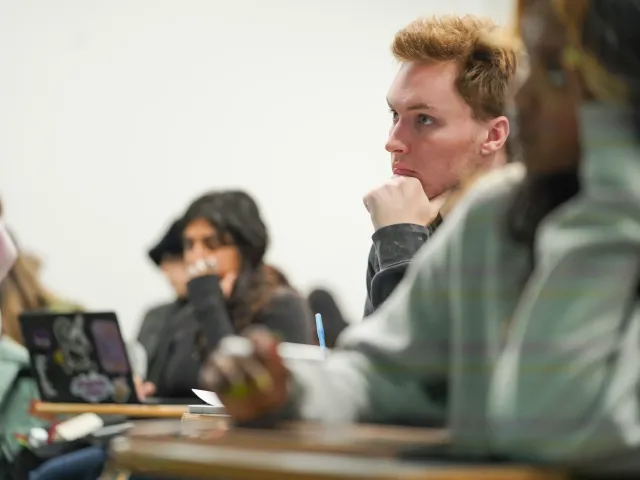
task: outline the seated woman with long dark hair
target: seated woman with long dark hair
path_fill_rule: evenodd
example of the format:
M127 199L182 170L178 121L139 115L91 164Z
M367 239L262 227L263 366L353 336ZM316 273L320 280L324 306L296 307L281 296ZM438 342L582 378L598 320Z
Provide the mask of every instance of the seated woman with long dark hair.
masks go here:
M155 354L149 361L148 380L156 385L156 394L161 397L192 397L191 389L200 387L199 375L201 364L224 337L238 333L253 325L265 326L286 342L301 343L313 343L312 319L306 301L290 288L277 285L269 279L263 260L268 244L267 230L254 200L243 191L223 191L206 194L194 201L187 210L182 220L182 232L184 244L184 259L191 279L188 284L187 305L166 326Z

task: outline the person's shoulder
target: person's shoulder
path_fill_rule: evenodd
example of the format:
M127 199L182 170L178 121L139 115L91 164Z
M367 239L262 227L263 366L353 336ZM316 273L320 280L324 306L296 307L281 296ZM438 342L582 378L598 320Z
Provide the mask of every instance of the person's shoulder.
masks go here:
M478 180L476 184L472 187L467 196L466 202L475 206L494 205L511 196L522 182L526 173L524 165L520 163L513 163L492 171L486 174Z
M264 306L258 313L253 323L257 324L261 324L280 335L283 341L295 343L312 343L314 338L312 327L313 321L313 316L306 298L293 289L286 287L278 287L270 292L269 297Z
M525 176L525 166L520 163L513 163L491 171L480 178L467 192L453 212L460 222L467 223L476 219L485 220L491 218L497 218L503 215Z
M307 299L293 288L283 286L279 286L270 292L268 297L259 311L258 316L262 318L269 317L269 318L278 317L288 317L292 315L296 317L310 317L311 311Z
M306 299L298 292L290 287L282 286L278 286L273 290L269 296L269 299L266 305L266 308L282 307L289 305L306 304Z
M441 251L456 252L471 245L478 245L499 234L499 225L503 220L515 194L525 175L524 164L509 164L486 174L475 182L463 196L429 243L431 246L425 252L438 251L440 256ZM429 254L424 252L423 257Z
M152 316L156 316L160 314L163 314L169 310L173 309L175 306L175 302L164 302L166 303L156 304L150 307L146 310L144 315L145 317Z

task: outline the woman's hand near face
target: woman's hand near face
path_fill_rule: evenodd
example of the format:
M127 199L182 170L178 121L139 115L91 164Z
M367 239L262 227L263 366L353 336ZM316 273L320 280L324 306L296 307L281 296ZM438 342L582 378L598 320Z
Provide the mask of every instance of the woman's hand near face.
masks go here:
M229 298L232 292L236 282L237 278L237 272L230 272L220 279L220 287L222 291L225 298Z
M238 268L237 261L238 255L235 247L228 246L224 246L195 260L186 268L190 279L196 278L209 275L218 275L220 278L220 288L227 299L232 293L238 273Z

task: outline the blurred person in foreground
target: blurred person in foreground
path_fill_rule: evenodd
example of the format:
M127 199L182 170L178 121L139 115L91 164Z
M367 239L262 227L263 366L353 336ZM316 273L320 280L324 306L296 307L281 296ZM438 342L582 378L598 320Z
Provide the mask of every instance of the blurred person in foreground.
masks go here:
M266 417L334 422L372 421L446 426L450 429L453 452L465 455L500 455L524 461L551 461L580 467L594 461L606 466L608 457L637 447L640 442L638 383L640 376L640 316L638 298L640 263L640 37L640 2L636 0L532 0L519 3L518 25L529 56L530 73L516 97L524 164L513 164L484 178L464 198L437 235L421 250L395 294L368 321L349 327L324 365L284 365L277 353L277 340L265 331L254 331L250 335L256 354L247 358L218 354L211 357L204 376L209 388L216 388L229 413L237 420L247 422ZM240 382L245 386L244 396L229 386ZM502 42L494 37L487 44Z

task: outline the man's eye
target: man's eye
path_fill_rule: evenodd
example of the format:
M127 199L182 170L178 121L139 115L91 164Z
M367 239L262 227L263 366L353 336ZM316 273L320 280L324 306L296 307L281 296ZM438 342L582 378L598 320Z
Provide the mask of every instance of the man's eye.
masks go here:
M398 113L395 110L391 109L390 108L390 112L392 116L392 118L394 122L397 121L398 117Z
M418 118L420 124L425 126L429 126L433 124L434 122L433 118L430 117L426 115L420 115Z

